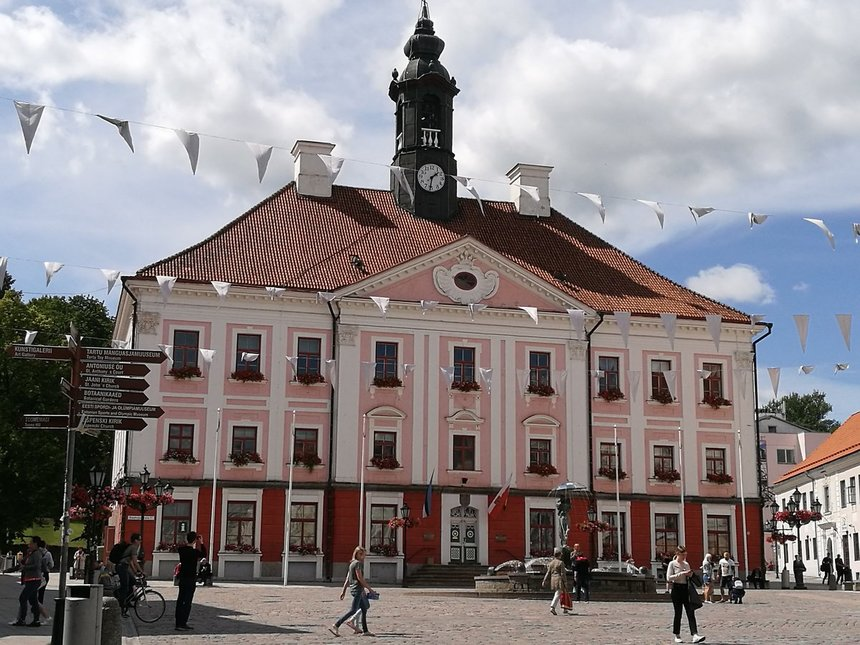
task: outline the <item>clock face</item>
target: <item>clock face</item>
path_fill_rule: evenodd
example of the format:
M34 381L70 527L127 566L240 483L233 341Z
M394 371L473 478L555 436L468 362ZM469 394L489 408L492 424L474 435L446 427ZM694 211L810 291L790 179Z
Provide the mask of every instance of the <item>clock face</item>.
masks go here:
M444 187L446 179L444 171L439 165L432 163L428 163L420 167L417 173L417 179L420 187L429 192L436 192Z

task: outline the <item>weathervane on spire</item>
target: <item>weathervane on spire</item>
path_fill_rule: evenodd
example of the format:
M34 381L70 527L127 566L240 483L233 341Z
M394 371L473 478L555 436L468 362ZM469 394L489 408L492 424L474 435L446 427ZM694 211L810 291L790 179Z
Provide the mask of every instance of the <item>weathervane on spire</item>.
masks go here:
M429 13L428 0L422 0L422 2L421 13L420 18L428 19L430 18Z

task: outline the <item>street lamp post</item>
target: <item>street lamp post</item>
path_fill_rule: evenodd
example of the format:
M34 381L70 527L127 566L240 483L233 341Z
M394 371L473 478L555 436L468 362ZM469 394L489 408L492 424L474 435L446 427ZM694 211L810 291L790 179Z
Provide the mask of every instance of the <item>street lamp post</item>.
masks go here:
M817 497L811 505L811 511L801 509L800 503L802 498L800 491L796 488L794 492L789 496L789 500L786 505L788 512L781 513L779 518L774 511L774 520L784 521L791 528L796 529L798 546L797 547L797 555L802 563L803 557L801 543L800 528L812 521L816 521L821 518L820 514L821 504ZM795 587L799 589L806 589L801 580ZM770 507L774 510L775 503Z
M400 507L401 518L404 522L402 536L402 543L404 556L403 565L402 586L406 587L407 566L408 560L406 543L406 539L408 527L408 522L410 514L410 508L404 499L403 505Z
M168 483L163 483L159 478L154 485L150 485L150 474L146 465L143 470L139 473L138 478L140 483L139 492L141 496L139 502L136 507L140 513L140 526L141 546L138 553L138 560L142 565L145 560L145 552L143 546L143 542L145 514L149 509L143 500L142 494L149 491L155 492L155 501L152 508L159 506L162 502L163 495L172 495L173 487ZM133 487L133 482L131 478L125 477L121 487L127 499L131 495ZM152 537L155 541L155 532ZM135 507L133 503L131 507Z
M97 559L97 550L100 543L101 532L100 530L101 520L96 520L95 515L97 511L94 500L99 489L103 487L106 474L105 470L93 466L89 472L90 486L89 496L91 500L88 519L90 524L88 533L87 556L88 560L84 580L87 584L92 584L94 566Z

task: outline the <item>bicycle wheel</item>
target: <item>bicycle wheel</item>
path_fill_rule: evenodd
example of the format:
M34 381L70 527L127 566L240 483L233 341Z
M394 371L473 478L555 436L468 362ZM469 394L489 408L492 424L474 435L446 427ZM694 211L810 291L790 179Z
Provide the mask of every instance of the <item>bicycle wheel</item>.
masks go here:
M164 598L161 593L151 588L146 588L138 598L135 604L134 609L136 616L142 621L148 623L155 622L161 618L165 612L166 605Z

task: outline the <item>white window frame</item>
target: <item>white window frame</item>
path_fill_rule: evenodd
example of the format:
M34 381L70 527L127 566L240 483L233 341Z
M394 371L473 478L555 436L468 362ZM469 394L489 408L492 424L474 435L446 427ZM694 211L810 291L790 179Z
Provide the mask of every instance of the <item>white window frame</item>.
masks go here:
M270 369L270 361L265 350L267 346L268 337L266 329L250 326L245 328L234 327L231 332L230 372L236 371L237 367L236 357L238 346L238 335L258 335L260 338L260 373L271 379Z
M223 488L222 493L220 521L220 530L219 553L232 553L223 551L226 543L227 506L228 502L256 502L255 511L254 544L257 549L261 551L261 523L263 511L263 489L249 489Z
M197 522L198 510L199 488L195 487L187 487L181 486L175 488L173 494L174 499L178 501L191 501L191 524L193 525ZM156 520L157 530L156 535L161 537L162 531L162 522L163 506L159 505L156 509ZM189 526L189 531L193 530L192 526ZM158 545L158 540L154 543ZM211 544L207 548L211 548Z
M524 439L523 448L525 457L524 461L526 470L530 464L530 439L543 439L550 440L550 454L551 464L559 470L558 455L558 437L560 429L560 422L553 418L545 415L533 415L523 421L524 431Z
M599 362L601 357L614 358L618 360L618 367L619 389L624 393L626 398L631 395L624 390L625 376L624 355L621 353L617 353L614 351L605 351L595 350L595 359L597 368L599 369ZM599 398L599 376L595 390L594 396ZM649 374L649 382L650 380L650 372Z
M651 535L649 548L652 549L656 544L656 537L655 514L675 514L678 518L678 535L679 543L682 539L682 527L683 523L679 507L677 503L659 502L652 502L649 509L650 517L650 529ZM657 554L652 551L649 555L649 560Z
M526 559L529 554L530 540L530 510L549 510L553 513L555 518L554 523L555 533L554 538L558 538L559 521L557 516L555 498L545 498L525 497L525 504L524 529L524 549L525 553L523 555Z
M649 439L648 444L648 457L649 461L647 465L647 476L649 480L654 480L654 460L655 454L653 449L657 446L670 446L672 449L672 457L674 469L680 472L679 463L679 456L677 444L670 440L664 439Z

